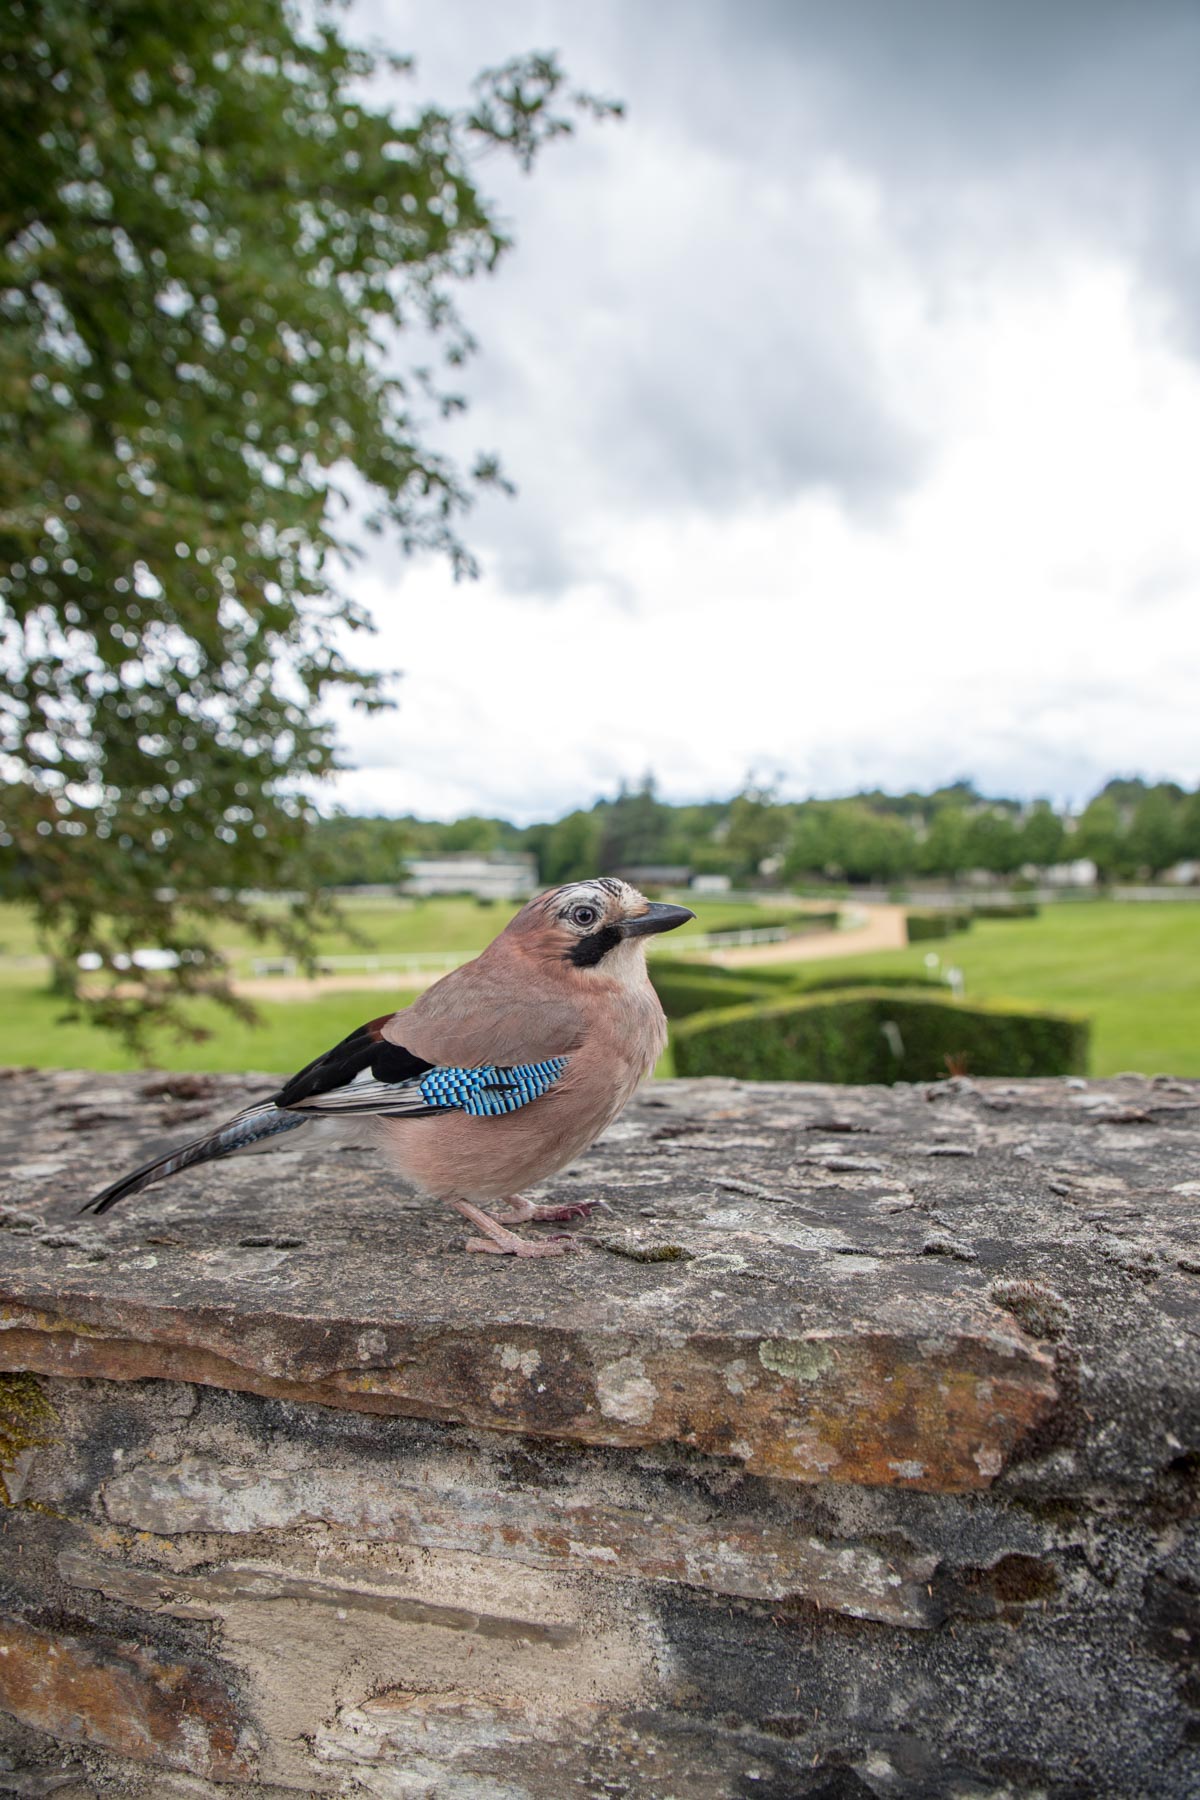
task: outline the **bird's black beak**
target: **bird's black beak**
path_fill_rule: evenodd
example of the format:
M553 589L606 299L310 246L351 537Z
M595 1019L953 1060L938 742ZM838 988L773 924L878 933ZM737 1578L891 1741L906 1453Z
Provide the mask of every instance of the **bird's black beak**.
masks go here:
M662 903L651 903L645 913L623 921L619 928L622 938L655 934L672 930L695 918L695 913L685 907Z

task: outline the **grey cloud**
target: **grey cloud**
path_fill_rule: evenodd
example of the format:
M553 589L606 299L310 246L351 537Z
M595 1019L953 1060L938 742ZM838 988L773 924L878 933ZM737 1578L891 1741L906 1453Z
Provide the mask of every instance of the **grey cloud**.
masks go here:
M824 489L855 510L883 508L921 476L927 449L919 416L905 415L864 320L864 284L887 281L812 198L811 177L824 158L863 170L881 187L886 225L928 278L963 257L986 276L992 257L1029 237L1086 239L1130 259L1167 295L1200 354L1200 211L1193 202L1200 149L1194 77L1200 64L1200 6L1187 0L1067 0L739 0L617 0L588 9L554 0L457 0L453 9L358 0L353 21L419 56L418 92L453 100L479 68L523 48L558 46L574 81L629 100L628 123L584 128L576 143L551 149L531 180L490 159L479 177L513 219L519 247L497 277L466 295L466 310L485 350L465 379L473 408L448 440L464 453L481 443L499 451L522 496L516 507L486 500L467 533L508 588L552 599L581 578L604 580L603 521L697 508L716 513Z
M512 6L498 28L495 10L466 3L452 18L423 9L390 25L421 53L426 91L454 94L481 63L522 45L559 41L574 80L630 99L630 120L621 126L585 127L579 142L551 150L530 181L492 160L481 166L481 179L514 220L519 247L497 277L463 297L484 352L469 370L470 413L448 438L463 453L479 442L498 449L522 496L518 509L485 502L469 530L507 587L551 596L582 577L596 578L596 543L570 530L596 513L701 508L711 513L826 488L854 507L876 508L917 477L923 452L916 431L894 410L858 320L862 272L839 240L838 222L783 190L790 170L765 168L755 146L741 152L725 122L736 97L722 97L714 118L675 104L659 70L669 51L653 10Z
M1139 154L1175 156L1199 135L1194 82L1200 43L1200 12L1190 0L915 0L857 0L835 7L818 0L746 0L735 8L725 0L663 0L651 13L628 3L611 9L622 33L622 55L649 59L680 115L693 113L692 90L698 87L710 125L732 131L743 144L832 139L895 174L921 167L957 179L975 166L997 167L1028 155L1071 155L1124 145Z
M1200 355L1200 214L1194 201L1200 168L1200 114L1195 92L1200 62L1200 8L1191 0L864 0L831 6L812 0L667 0L655 10L648 42L645 15L618 6L628 55L636 43L650 59L683 128L724 132L747 166L796 172L816 148L835 149L882 180L893 220L930 258L986 241L991 230L1085 234L1136 261L1170 296L1194 354Z

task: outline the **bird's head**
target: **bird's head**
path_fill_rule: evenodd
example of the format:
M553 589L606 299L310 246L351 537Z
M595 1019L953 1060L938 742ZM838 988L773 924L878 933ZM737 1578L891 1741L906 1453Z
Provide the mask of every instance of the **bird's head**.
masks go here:
M648 901L636 888L614 877L600 877L555 888L529 902L506 928L533 952L582 971L597 970L614 973L633 959L642 962L646 937L681 926L696 916L686 907Z

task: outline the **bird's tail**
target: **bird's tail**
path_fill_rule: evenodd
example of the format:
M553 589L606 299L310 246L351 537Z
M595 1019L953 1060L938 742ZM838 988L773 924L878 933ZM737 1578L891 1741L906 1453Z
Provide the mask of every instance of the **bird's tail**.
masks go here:
M246 1109L216 1131L146 1163L107 1187L87 1202L80 1213L102 1214L125 1197L186 1168L220 1158L267 1137L296 1128L310 1122L304 1115L279 1109L268 1099Z

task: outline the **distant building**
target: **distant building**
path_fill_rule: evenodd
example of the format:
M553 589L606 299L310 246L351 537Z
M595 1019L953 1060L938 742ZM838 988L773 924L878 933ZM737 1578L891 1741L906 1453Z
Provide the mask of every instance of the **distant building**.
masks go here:
M1163 871L1161 879L1164 883L1175 886L1200 885L1200 860L1188 859L1176 863Z
M457 852L407 859L402 891L414 897L460 894L469 894L482 899L505 900L525 900L538 891L539 885L536 858L531 854L498 852L485 855L475 852Z
M1088 858L1079 858L1068 862L1054 864L1042 871L1035 871L1048 886L1086 888L1096 884L1099 872L1096 863Z
M693 875L690 882L690 890L697 894L720 894L730 892L732 885L731 877L724 873L705 873Z
M612 871L615 876L639 889L686 886L692 873L688 865L638 865L618 868Z

